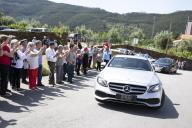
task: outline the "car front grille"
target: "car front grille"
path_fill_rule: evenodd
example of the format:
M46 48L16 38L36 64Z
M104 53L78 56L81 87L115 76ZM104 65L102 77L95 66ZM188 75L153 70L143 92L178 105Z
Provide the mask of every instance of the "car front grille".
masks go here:
M133 95L141 95L145 93L147 89L147 87L143 86L128 84L114 83L109 83L109 86L110 90L114 91L114 92L126 94ZM126 91L125 88L126 87L130 88L129 89L129 91Z

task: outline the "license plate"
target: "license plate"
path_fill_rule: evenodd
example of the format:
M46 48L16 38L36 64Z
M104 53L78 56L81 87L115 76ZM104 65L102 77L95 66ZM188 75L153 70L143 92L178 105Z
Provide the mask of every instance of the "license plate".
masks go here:
M156 67L155 70L157 71L161 71L162 68L160 67Z
M119 99L125 101L131 102L136 101L137 96L131 95L122 94L118 94L116 95L117 99Z

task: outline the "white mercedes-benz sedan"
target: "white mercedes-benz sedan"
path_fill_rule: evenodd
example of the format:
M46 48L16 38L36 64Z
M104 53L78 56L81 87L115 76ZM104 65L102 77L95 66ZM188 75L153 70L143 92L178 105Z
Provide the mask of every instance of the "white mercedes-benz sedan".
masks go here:
M124 103L140 105L144 105L152 108L156 108L158 109L162 107L164 103L165 95L161 82L154 70L149 60L144 57L137 56L121 55L115 55L110 61L102 71L97 77L97 79L95 89L95 97L97 101L102 102L104 103L108 101Z

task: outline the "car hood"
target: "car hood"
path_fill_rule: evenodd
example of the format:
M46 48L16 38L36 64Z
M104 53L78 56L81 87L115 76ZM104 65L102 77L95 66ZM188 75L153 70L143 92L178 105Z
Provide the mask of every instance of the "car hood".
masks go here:
M99 76L103 78L109 82L119 83L132 84L140 85L144 86L148 86L160 83L160 81L158 77L155 72L149 71L138 70L130 69L124 69L118 68L106 67L101 73Z

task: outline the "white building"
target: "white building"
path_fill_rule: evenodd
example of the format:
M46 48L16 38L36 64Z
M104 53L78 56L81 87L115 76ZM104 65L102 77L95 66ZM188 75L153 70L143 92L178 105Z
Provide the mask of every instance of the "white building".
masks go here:
M192 35L192 21L188 21L187 25L186 26L185 35Z

